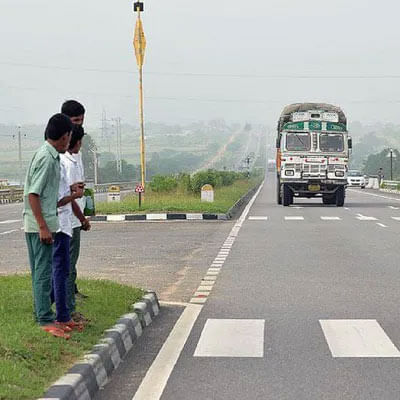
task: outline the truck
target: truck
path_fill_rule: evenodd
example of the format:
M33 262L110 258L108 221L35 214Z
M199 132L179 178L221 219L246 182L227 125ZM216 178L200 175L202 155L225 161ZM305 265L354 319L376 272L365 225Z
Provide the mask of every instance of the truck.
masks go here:
M277 203L287 207L293 204L295 198L310 198L321 197L323 204L340 206L344 206L349 160L352 147L352 140L347 130L347 120L345 114L339 107L324 103L296 103L286 106L283 110L278 121L276 144L277 189Z

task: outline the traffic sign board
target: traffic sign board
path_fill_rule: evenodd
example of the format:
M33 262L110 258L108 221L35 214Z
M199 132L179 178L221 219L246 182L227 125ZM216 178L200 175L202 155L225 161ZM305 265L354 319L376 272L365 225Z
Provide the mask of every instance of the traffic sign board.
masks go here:
M142 22L139 18L136 23L134 39L134 43L135 53L137 61L138 67L140 68L143 66L145 53L146 45L146 41L143 28Z
M145 191L144 187L140 184L138 185L136 185L135 190L136 193L144 193Z

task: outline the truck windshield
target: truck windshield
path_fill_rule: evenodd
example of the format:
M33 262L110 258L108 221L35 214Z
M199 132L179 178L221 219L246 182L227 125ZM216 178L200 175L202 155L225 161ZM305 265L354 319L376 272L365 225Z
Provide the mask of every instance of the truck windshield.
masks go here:
M311 149L311 137L309 133L305 132L291 132L286 134L286 147L288 151L307 151Z
M344 141L343 134L336 133L332 134L327 134L324 133L320 134L320 149L321 151L332 152L342 152L344 149Z

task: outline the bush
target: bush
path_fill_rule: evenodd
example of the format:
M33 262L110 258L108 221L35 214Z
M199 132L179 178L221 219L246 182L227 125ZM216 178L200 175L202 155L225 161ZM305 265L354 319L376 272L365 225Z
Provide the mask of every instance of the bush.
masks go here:
M198 193L201 191L201 187L206 184L210 184L214 187L229 186L233 184L237 180L246 178L245 174L233 172L234 171L222 171L208 170L199 172L194 175L191 180L191 187L193 192Z
M158 175L154 175L149 185L153 192L169 192L175 190L178 186L178 182L176 178L172 176Z
M178 190L181 192L187 192L191 191L191 178L189 174L184 173L180 173L177 178L178 184Z

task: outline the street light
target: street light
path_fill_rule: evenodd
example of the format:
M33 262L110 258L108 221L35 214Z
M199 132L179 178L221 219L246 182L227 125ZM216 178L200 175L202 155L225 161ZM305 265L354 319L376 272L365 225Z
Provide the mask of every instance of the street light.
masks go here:
M388 157L390 158L390 180L393 181L393 158L396 158L397 156L393 149L391 147L387 156Z

